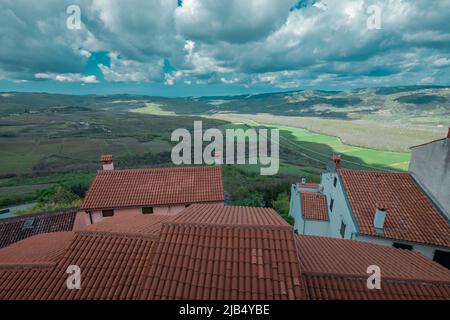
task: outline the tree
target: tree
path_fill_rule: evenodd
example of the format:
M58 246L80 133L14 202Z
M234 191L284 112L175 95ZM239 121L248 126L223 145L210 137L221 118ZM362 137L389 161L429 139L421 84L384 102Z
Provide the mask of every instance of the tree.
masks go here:
M272 201L272 205L273 209L279 213L289 224L294 225L294 219L293 217L289 215L290 204L290 200L288 194L286 193L280 193L275 200Z

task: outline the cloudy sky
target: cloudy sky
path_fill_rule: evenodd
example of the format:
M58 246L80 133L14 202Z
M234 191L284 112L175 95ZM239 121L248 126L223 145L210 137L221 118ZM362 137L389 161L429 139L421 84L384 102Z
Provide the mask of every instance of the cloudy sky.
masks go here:
M450 85L450 0L192 0L0 0L0 91L40 91L74 93L134 93L169 96L214 95L304 89L312 88L330 90L364 87L402 85ZM79 21L76 8L80 9Z

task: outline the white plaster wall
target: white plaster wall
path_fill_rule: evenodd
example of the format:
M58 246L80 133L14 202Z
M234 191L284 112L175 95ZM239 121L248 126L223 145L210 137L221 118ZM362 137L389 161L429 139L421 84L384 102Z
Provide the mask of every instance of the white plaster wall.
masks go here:
M409 168L410 172L423 188L428 193L444 212L448 219L450 219L450 139L445 139L413 148Z
M424 245L411 242L396 240L392 240L384 238L365 236L360 235L355 239L362 241L381 245L388 246L392 246L394 242L399 243L405 244L413 246L413 250L422 254L431 259L433 259L435 250L440 250L450 252L450 249L438 247Z
M330 222L328 233L328 236L336 238L342 238L340 234L340 228L342 220L346 224L345 239L352 239L353 235L357 231L355 223L350 212L349 206L346 200L341 182L336 172L324 172L321 177L321 183L323 187L323 192L326 197L327 202L327 206ZM330 207L331 199L334 199L334 203L333 212L330 212ZM334 177L338 177L336 187L333 186Z
M305 220L305 223L304 230L303 234L307 235L318 236L329 236L330 231L329 228L330 224L329 221L315 220Z
M301 213L300 195L295 184L294 183L291 187L290 208L289 215L293 217L295 219L294 228L299 234L302 234L304 227L304 220Z
M175 215L179 213L185 209L186 205L182 204L182 205L158 206L153 206L154 214L159 215ZM142 207L138 207L136 208L122 208L114 209L114 216L122 215L126 214L127 215L142 215ZM92 212L92 218L94 224L104 219L103 215L101 210ZM223 202L212 202L208 204L219 204L223 205ZM86 213L88 224L90 224L89 215Z

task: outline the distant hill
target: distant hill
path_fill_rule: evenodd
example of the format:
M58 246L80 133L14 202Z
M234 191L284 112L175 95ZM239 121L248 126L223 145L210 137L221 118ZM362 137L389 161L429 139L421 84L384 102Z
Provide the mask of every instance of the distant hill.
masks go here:
M245 114L255 114L260 113L284 116L315 117L330 119L351 120L372 120L393 121L430 126L447 126L450 121L450 87L426 86L395 87L358 89L347 91L333 91L311 90L242 95L234 96L213 96L182 98L171 98L131 95L65 95L41 93L0 93L0 114L5 114L35 111L55 111L59 108L63 107L91 109L102 109L123 111L144 108L151 104L152 108L157 108L160 112L183 115L228 113Z

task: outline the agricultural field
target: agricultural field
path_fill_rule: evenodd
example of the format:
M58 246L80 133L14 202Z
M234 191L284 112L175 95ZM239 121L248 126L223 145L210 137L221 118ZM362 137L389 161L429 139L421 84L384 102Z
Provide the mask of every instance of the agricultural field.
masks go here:
M282 152L281 164L286 164L286 160L296 164L296 169L307 160L312 160L314 164L308 164L312 167L324 168L331 158L334 152L342 155L342 166L345 168L369 170L406 171L408 168L410 157L410 153L406 152L396 152L359 147L344 144L338 137L311 132L305 129L287 126L264 123L259 123L252 120L240 119L244 122L234 124L234 127L241 127L245 129L251 127L255 128L280 129L280 145L282 151L288 151L294 154L297 159ZM309 167L304 167L303 171L308 171Z
M409 152L410 147L441 138L447 133L445 127L404 124L402 125L385 121L365 120L351 120L327 119L312 117L292 117L267 114L242 114L220 113L210 116L211 118L234 122L244 122L253 121L253 123L264 123L274 125L286 126L306 129L313 132L338 137L344 144L372 149L403 152ZM448 119L450 125L450 115Z

